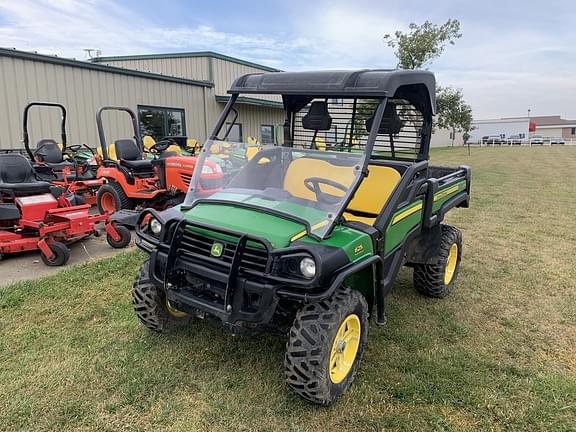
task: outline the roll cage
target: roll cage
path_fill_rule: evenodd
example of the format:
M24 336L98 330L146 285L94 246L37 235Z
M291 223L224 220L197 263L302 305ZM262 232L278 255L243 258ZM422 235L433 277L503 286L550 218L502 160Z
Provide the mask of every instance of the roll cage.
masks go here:
M343 204L331 220L330 225L323 238L330 236L336 222L341 220L344 213L368 173L368 166L386 161L392 164L399 162L408 165L428 160L433 115L435 111L435 79L432 73L425 71L373 70L352 71L300 72L259 73L240 76L227 92L231 95L208 140L226 140L231 126L224 126L232 113L234 122L239 115L234 106L241 94L281 97L285 115L283 130L283 146L292 147L318 146L320 132L330 133L336 137L329 150L363 153L361 172L354 180L344 197ZM196 170L190 185L197 184L200 172ZM380 213L376 225L384 229L384 219ZM226 132L223 138L218 137L223 128Z

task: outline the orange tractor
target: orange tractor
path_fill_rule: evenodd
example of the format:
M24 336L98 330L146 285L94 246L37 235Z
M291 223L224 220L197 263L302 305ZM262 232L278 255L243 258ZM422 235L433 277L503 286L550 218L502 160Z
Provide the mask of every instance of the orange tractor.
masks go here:
M62 104L46 102L32 102L25 107L23 115L23 140L26 151L38 175L43 180L64 188L80 200L77 204L95 204L97 191L103 184L103 180L96 178L97 163L95 157L83 158L75 156L81 152L94 155L91 149L85 144L67 146L66 124L67 114L66 109ZM31 149L28 127L30 109L34 107L57 108L61 111L61 143L57 143L54 139L48 138L40 139L37 143L35 151Z
M105 106L99 109L96 115L97 125L101 148L102 160L97 172L97 178L107 182L98 189L96 202L100 213L113 213L122 210L131 210L145 208L164 209L181 203L186 195L196 164L196 158L189 156L178 156L166 150L173 142L169 140L158 141L147 150L155 156L153 160L145 159L137 118L130 108ZM105 135L101 114L105 111L120 111L129 114L134 134L133 138L115 140L113 144L108 146ZM223 172L215 162L204 168L201 174L201 193L210 194L221 187ZM113 148L114 157L110 156ZM129 215L134 212L124 212Z

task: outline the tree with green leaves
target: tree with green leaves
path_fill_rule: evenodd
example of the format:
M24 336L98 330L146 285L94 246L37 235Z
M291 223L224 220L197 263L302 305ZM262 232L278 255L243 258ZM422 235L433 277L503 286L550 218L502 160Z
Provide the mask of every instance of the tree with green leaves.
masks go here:
M386 34L384 39L390 47L395 49L394 53L398 60L398 68L405 69L420 69L428 65L434 60L441 56L447 45L454 45L456 40L462 36L460 29L460 22L455 19L448 19L443 25L436 25L427 20L421 25L410 23L408 32L396 31L394 35ZM461 90L448 87L438 87L436 96L437 102L437 110L436 125L440 128L446 128L452 132L452 146L454 142L455 132L463 132L464 136L469 138L472 127L472 109L464 100Z
M463 132L463 138L467 137L469 139L471 130L473 129L472 124L473 119L471 106L464 101L462 90L449 87L438 87L437 92L437 110L436 125L442 129L449 129L452 133L452 145L453 147L456 132Z
M394 35L386 34L384 38L390 48L396 49L394 53L398 60L398 67L402 69L420 69L430 63L441 55L444 51L447 44L454 45L456 39L461 38L460 27L460 22L455 19L448 19L448 21L439 26L427 21L420 25L414 23L410 23L408 32L396 31Z

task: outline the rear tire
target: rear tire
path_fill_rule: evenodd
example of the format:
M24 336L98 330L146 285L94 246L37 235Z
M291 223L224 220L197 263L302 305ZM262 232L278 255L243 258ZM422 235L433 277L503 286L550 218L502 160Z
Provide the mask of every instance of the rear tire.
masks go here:
M70 257L70 251L68 247L62 243L57 241L55 242L48 243L48 247L49 247L53 254L52 258L48 257L41 253L41 258L44 264L48 266L60 266L65 265L68 261Z
M368 307L363 295L356 291L342 286L331 297L323 301L306 305L298 311L289 335L284 362L287 383L298 395L311 402L322 405L329 405L336 401L349 387L360 364L367 338L368 328Z
M462 235L460 231L454 227L447 225L441 225L441 238L440 247L436 259L436 264L414 264L413 282L417 291L427 296L437 298L445 298L453 289L459 273L462 253Z
M120 238L118 241L114 240L108 233L106 239L108 243L112 248L119 249L127 247L131 241L131 234L129 229L124 226L120 225L114 225L115 229L120 236Z
M185 313L177 310L172 307L167 300L164 291L151 282L149 276L149 259L142 266L138 277L134 283L133 288L133 305L135 312L141 323L149 329L156 332L167 333L189 325L192 321L192 317Z
M97 207L100 214L108 213L111 214L122 209L134 209L134 204L130 198L129 199L120 185L112 180L110 182L101 186L98 190L96 198Z

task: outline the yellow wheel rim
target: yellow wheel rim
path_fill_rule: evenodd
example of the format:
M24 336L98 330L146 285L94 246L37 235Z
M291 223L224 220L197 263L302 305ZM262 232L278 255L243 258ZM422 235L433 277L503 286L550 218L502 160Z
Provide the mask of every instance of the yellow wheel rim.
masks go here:
M455 242L450 248L448 257L445 269L444 280L445 285L448 285L453 279L457 264L458 258L458 246Z
M172 316L176 318L183 318L187 316L188 316L188 314L179 310L172 306L170 302L166 299L166 308L169 314Z
M360 343L361 329L361 324L359 318L355 313L347 316L345 320L341 323L334 340L331 351L329 363L330 380L335 384L342 382L349 373L355 361Z

